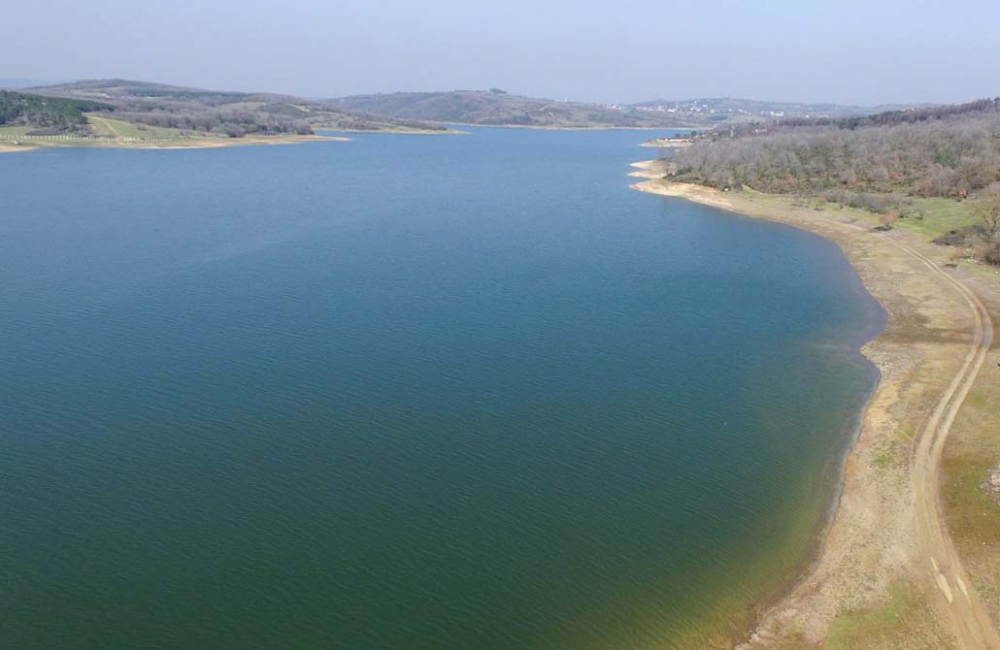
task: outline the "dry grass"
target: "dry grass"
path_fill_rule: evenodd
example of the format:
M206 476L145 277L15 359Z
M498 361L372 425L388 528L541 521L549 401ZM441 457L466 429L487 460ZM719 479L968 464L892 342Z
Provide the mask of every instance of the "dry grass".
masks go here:
M947 514L947 523L953 538L994 622L1000 621L1000 506L984 486L992 469L1000 463L1000 348L995 344L960 413L946 447L942 466L944 478L942 492ZM995 276L970 273L966 281L983 300L992 314L995 326L1000 326L1000 297L996 288L1000 284Z

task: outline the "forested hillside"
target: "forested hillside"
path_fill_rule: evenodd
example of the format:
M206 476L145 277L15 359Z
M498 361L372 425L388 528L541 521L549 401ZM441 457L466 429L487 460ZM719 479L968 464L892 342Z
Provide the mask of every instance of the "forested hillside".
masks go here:
M316 129L352 131L442 131L444 127L416 122L378 118L344 111L309 100L284 95L206 90L137 81L111 79L85 81L35 88L28 90L48 102L75 102L83 106L100 106L113 112L113 118L135 125L195 133L237 137L248 135L289 134L311 134Z
M0 91L0 126L20 125L37 127L42 129L73 130L87 125L86 112L106 111L113 109L110 105L86 100L54 98L9 91Z
M887 225L899 218L923 219L922 206L916 199L948 199L961 204L967 213L979 216L978 223L941 236L941 242L962 245L990 244L985 254L1000 263L1000 248L993 243L998 235L1000 216L1000 99L989 99L962 105L888 112L866 117L778 121L735 127L696 138L692 146L674 150L670 157L671 179L729 190L747 186L762 192L803 196L887 214Z
M754 125L706 136L687 149L674 153L677 178L722 187L745 184L761 191L814 193L833 188L845 188L857 191L902 192L918 196L962 197L1000 180L1000 100L987 100L967 105L886 113L868 117L837 120L807 120Z

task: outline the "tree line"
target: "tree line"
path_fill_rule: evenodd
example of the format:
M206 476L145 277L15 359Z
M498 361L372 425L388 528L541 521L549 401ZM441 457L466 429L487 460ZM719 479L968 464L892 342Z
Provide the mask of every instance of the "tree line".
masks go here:
M846 129L828 126L781 129L767 133L698 141L691 147L677 150L672 157L678 178L722 188L745 185L764 191L780 193L816 193L833 188L873 192L899 192L916 196L963 198L1000 180L1000 112L991 110L952 119Z
M908 209L907 197L940 197L973 202L977 209L1000 196L1000 99L989 99L967 104L831 120L799 120L742 126L698 138L692 146L674 150L670 158L673 179L727 190L747 186L764 192L812 197L899 217ZM958 233L965 242L988 242L988 254L1000 260L999 229L985 224L974 232Z
M110 105L84 100L56 98L8 91L0 91L0 126L28 125L39 128L60 131L83 129L87 125L86 112L113 110Z
M172 110L155 109L143 111L118 111L115 117L129 122L157 127L163 127L196 132L214 133L236 138L250 134L281 133L312 134L313 130L308 123L303 120L260 111L242 110Z

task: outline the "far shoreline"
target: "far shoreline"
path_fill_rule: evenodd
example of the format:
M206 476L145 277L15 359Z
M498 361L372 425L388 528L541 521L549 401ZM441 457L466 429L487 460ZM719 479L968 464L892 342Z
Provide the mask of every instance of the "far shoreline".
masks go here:
M545 131L670 131L709 131L711 127L667 126L632 127L626 126L574 126L540 125L494 124L483 124L456 122L448 122L445 124L452 124L457 126L502 129L506 128Z
M304 135L293 136L246 136L239 138L221 138L199 137L155 140L103 139L60 140L55 138L19 141L15 145L0 141L0 153L18 153L48 148L71 149L86 149L91 148L112 149L159 150L199 149L208 149L245 146L270 146L307 143L312 142L346 142L351 138L336 136Z

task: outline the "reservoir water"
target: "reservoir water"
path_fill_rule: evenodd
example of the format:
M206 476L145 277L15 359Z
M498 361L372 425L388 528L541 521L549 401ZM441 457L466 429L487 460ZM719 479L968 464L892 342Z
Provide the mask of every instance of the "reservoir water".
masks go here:
M635 145L660 133L475 129L466 137L354 136L351 142L181 151L53 149L0 157L0 636L4 647L24 649L337 648L360 650L689 648L738 635L809 559L837 486L839 465L877 374L857 349L883 326L883 316L835 245L804 232L629 190L628 164L645 156Z

